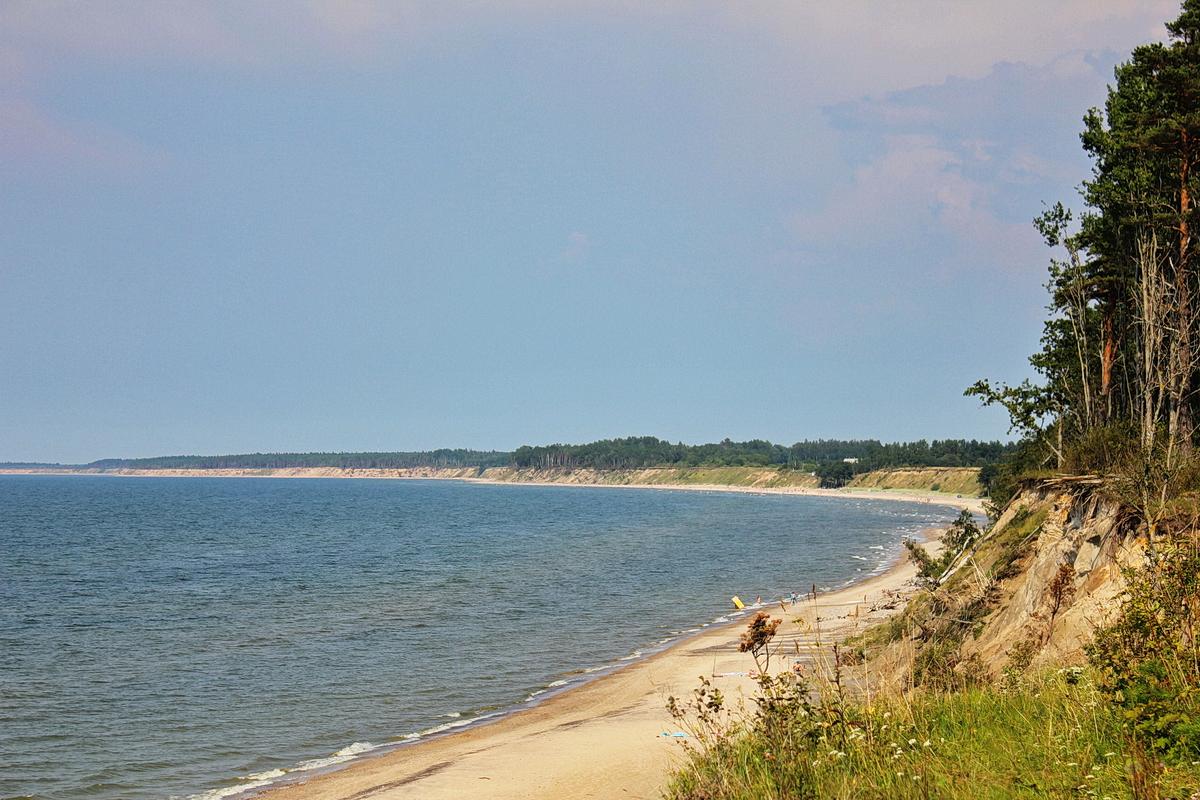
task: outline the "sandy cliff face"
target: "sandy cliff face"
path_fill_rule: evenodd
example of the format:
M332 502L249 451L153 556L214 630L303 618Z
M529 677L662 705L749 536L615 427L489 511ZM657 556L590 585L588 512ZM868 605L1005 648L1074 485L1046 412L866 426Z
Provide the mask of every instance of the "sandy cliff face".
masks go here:
M1123 568L1140 564L1144 556L1145 539L1118 505L1106 496L1098 481L1060 479L1025 488L1006 508L998 520L968 552L956 560L939 584L918 595L891 627L863 638L872 667L882 682L902 686L914 680L922 683L921 670L933 669L935 682L953 672L964 678L968 673L983 671L997 677L1010 664L1025 662L1033 668L1084 663L1095 629L1111 621L1118 610L1124 588Z
M981 491L979 480L980 469L975 467L909 468L881 469L857 475L846 485L851 488L867 488L932 491L970 496L977 496Z
M815 488L819 481L807 472L756 467L684 467L608 470L582 469L538 469L499 467L485 469L481 475L483 479L503 482L576 484L587 485L703 485L736 486L748 488Z
M1096 485L1057 481L1025 490L1009 504L987 540L980 545L976 562L960 568L959 575L1003 558L1007 552L1017 556L1008 571L1014 574L996 582L996 610L987 617L977 637L966 637L963 655L977 654L991 669L1002 667L1008 660L1007 654L1017 642L1029 641L1035 650L1033 664L1079 663L1085 659L1084 649L1096 627L1109 622L1118 607L1124 586L1121 568L1134 565L1142 559L1143 540L1127 524L1119 506L1106 498ZM971 587L969 578L960 585Z

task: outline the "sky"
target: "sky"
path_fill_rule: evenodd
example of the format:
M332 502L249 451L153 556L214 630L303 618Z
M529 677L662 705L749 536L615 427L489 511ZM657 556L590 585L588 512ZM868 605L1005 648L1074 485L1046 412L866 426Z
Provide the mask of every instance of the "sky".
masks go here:
M808 438L1005 438L1006 416L961 394L976 379L1023 380L1044 319L1047 251L1029 221L1049 202L1073 203L1090 167L1077 140L1084 111L1103 102L1113 68L1135 45L1160 39L1179 5L1155 0L775 2L547 2L72 2L0 0L0 460L81 463L99 458L268 451L418 450L440 447L499 448L642 434L689 442L758 438L787 443Z

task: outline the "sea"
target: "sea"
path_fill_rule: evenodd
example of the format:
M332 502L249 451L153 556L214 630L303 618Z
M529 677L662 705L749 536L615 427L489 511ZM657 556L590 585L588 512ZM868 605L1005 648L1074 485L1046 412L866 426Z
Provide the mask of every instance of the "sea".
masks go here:
M215 800L261 789L506 714L645 657L705 628L731 620L732 595L751 601L838 587L883 570L900 555L902 538L954 518L953 508L922 503L786 495L610 488L471 484L453 481L0 475L0 797L54 800Z

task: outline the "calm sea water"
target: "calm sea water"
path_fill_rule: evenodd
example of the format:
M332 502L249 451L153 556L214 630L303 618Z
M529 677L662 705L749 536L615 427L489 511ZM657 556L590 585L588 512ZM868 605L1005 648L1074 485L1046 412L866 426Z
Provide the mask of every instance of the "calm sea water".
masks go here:
M730 595L773 597L864 577L896 556L902 536L954 516L950 510L924 504L820 498L592 488L471 485L430 481L0 476L0 798L118 799L222 796L504 711L669 642L726 612Z

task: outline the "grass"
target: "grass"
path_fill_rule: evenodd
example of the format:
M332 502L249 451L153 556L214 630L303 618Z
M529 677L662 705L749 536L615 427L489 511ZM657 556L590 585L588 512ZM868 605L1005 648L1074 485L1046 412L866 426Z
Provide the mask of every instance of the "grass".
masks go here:
M797 707L787 735L781 735L779 725L764 726L752 718L735 723L725 738L712 740L706 749L691 749L689 763L672 781L665 796L673 800L768 800L772 798L945 798L949 800L998 800L1010 798L1130 798L1129 761L1118 711L1105 701L1086 675L1067 671L1040 676L1017 687L983 686L955 692L922 692L844 709L842 719L826 710ZM1163 796L1186 798L1200 786L1200 767L1193 764L1173 768L1162 775Z

